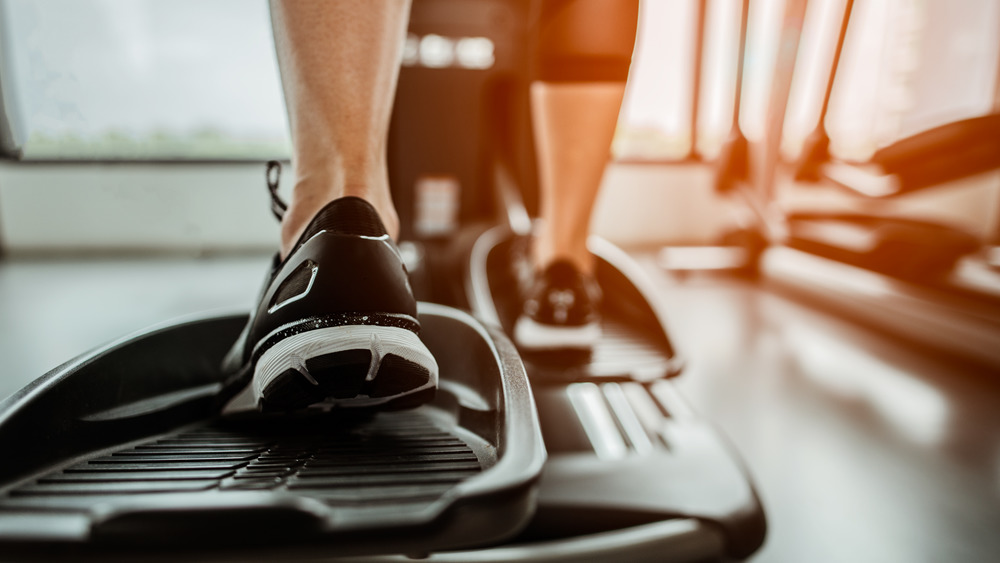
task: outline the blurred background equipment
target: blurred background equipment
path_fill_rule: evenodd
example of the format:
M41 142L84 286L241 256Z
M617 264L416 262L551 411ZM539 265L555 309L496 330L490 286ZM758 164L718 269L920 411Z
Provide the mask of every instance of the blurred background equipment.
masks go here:
M983 561L1000 554L1000 487L1000 180L997 125L1000 103L1000 4L991 0L670 0L647 0L616 140L592 231L623 249L648 279L673 348L685 359L683 376L669 380L577 382L570 393L552 385L537 392L538 403L574 422L559 455L610 453L626 466L651 450L671 472L701 443L719 468L733 468L733 449L743 456L768 517L768 540L754 555L756 561ZM262 185L263 161L288 157L288 142L265 1L0 0L0 359L0 398L8 397L62 361L122 335L182 314L247 307L278 237ZM455 256L470 223L504 221L517 233L531 227L533 163L516 68L519 2L415 0L393 133L393 184L408 240L401 246L422 297L457 300L465 290L439 281L463 279ZM710 538L695 546L716 554L727 548L718 528L681 518L652 524L605 518L634 530L578 548L610 558L629 545L654 555L667 538ZM679 499L673 486L713 480L643 473L657 485L650 499ZM664 432L646 445L631 423L644 412ZM596 412L605 423L590 430L611 440L598 447L581 421ZM706 440L668 451L671 442L699 432ZM446 117L420 111L428 99L447 107ZM706 419L732 440L721 450ZM747 484L739 471L714 483ZM523 190L523 213L510 199Z

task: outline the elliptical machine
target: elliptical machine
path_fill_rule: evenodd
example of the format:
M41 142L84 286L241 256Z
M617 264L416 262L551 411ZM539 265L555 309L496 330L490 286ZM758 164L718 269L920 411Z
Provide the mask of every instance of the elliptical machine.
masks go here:
M502 130L481 109L502 107L515 117L527 110L514 73L525 3L485 0L473 9L461 0L423 0L414 4L411 30L416 38L490 38L494 45L492 68L411 66L402 70L389 159L415 284L420 298L421 337L440 363L441 385L435 401L412 411L347 415L336 412L225 415L221 409L232 394L217 366L245 319L241 314L201 318L144 331L65 363L0 405L0 449L12 453L0 472L0 542L4 553L42 560L58 556L129 560L162 554L225 558L414 555L442 561L505 560L581 561L605 559L699 561L746 557L761 545L766 528L761 506L740 462L718 434L692 412L668 380L682 371L651 289L627 254L595 238L599 282L610 291L604 306L606 339L588 363L562 366L522 359L503 332L512 297L503 291L511 244L529 233L528 211L517 203L521 189L530 193L531 162L512 140L527 135L524 119ZM459 196L450 233L448 216L434 218L435 203L447 207L449 194ZM443 92L478 102L469 108L450 104ZM438 143L414 142L414 135L437 130ZM417 155L414 148L437 151L437 159ZM406 100L421 100L418 112Z
M549 458L542 476L537 513L519 539L581 541L588 537L619 537L681 517L709 523L723 531L723 552L705 557L746 557L761 545L767 527L759 500L729 445L687 405L669 380L681 374L684 366L666 330L666 315L645 272L629 255L606 240L592 235L587 244L596 261L596 277L605 297L601 304L602 338L585 360L524 351L520 354L533 389ZM396 113L393 131L394 187L408 192L397 201L411 201L412 225L432 224L419 216L435 208L419 190L426 179L446 179L456 188L447 207L458 211L445 237L412 231L414 255L424 257L419 278L428 281L428 296L473 313L476 318L511 335L522 305L515 270L533 232L537 177L531 132L523 44L526 3L498 1L482 3L494 11L493 26L477 26L471 18L462 32L481 34L495 43L496 63L487 73L466 72L463 83L459 71L414 66L402 69L399 86L399 99L436 100L439 73L461 92L477 92L480 102L456 117L454 99L423 105L419 114ZM435 6L442 14L455 0L437 0L415 3L410 32L423 37L445 31L417 8ZM680 552L673 554L669 532L658 538L666 550L650 558L686 560ZM429 144L419 133L427 123L440 123L440 134ZM643 557L641 551L618 557ZM684 474L680 481L668 476Z

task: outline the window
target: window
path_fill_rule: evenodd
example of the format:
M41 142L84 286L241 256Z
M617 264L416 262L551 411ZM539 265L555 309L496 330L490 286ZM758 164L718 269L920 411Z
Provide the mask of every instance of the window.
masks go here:
M696 3L701 0L681 0L669 2L643 2L627 93L623 105L614 148L615 155L620 157L648 160L679 159L687 157L692 147L691 123L692 101Z
M1 0L7 61L12 80L5 87L26 131L25 158L170 159L260 159L288 156L289 145L266 0ZM990 0L856 2L826 123L835 156L863 160L881 145L948 121L990 112L994 103L1000 43L1000 3ZM642 7L636 50L613 152L620 158L662 161L682 160L694 153L709 160L718 153L731 128L742 0L645 0ZM804 139L815 127L845 0L815 0L808 3L784 125L783 154L794 159ZM760 141L764 134L786 0L752 0L750 11L740 127L750 140ZM455 50L463 66L485 68L492 62L492 46L468 37ZM694 86L700 9L704 15L699 89ZM431 56L434 37L423 38L418 52ZM413 36L406 52L416 53Z
M644 2L635 54L615 146L616 156L623 158L649 160L681 160L695 153L708 160L717 156L730 132L732 125L742 6L742 0L673 0ZM759 140L764 133L768 101L784 4L784 0L756 0L751 3L748 25L748 34L741 116L741 128L750 140ZM698 34L698 9L704 9L704 33L701 39L702 55L697 119L692 119Z
M951 1L891 0L869 2L855 1L825 125L835 157L865 161L876 150L899 139L953 121L991 113L994 109L1000 52L1000 4L992 0L955 0ZM817 0L809 4L784 128L783 149L786 158L795 158L804 139L816 125L844 7L846 0Z
M24 155L26 159L64 158L137 159L260 159L288 155L289 146L266 1L226 0L4 0L4 12L14 99L26 132Z

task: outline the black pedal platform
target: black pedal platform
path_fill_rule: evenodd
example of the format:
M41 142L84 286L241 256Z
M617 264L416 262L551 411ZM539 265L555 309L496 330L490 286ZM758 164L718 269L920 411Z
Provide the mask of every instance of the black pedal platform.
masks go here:
M436 551L496 543L519 532L529 521L545 456L538 419L524 371L510 342L495 329L488 329L464 313L444 306L420 303L421 336L440 364L440 387L433 401L417 409L393 412L338 410L311 413L219 415L227 393L217 366L246 321L242 315L201 318L140 334L83 356L50 372L0 405L0 557L46 560L64 555L99 560L197 555L239 559L317 557L382 554L424 555Z
M704 561L743 559L763 544L767 525L762 505L742 462L727 441L686 403L671 380L682 368L671 345L656 298L639 265L624 252L605 241L592 237L588 245L597 258L597 278L605 297L601 308L604 335L589 363L560 366L524 360L534 392L549 457L541 481L537 513L528 527L504 555L512 559L538 557L540 553L559 554L569 560ZM519 305L513 292L512 253L521 242L507 227L485 230L471 245L467 260L466 298L475 315L510 330Z
M682 365L665 330L661 311L655 305L656 301L640 267L616 246L597 236L591 236L587 245L596 258L595 276L604 295L600 305L602 337L586 361L563 361L549 353L521 354L533 382L543 379L554 382L591 381L651 381L680 374ZM468 252L464 292L466 303L476 316L487 322L501 327L510 335L522 305L514 265L527 245L527 237L513 234L509 228L501 226L484 231L475 241Z

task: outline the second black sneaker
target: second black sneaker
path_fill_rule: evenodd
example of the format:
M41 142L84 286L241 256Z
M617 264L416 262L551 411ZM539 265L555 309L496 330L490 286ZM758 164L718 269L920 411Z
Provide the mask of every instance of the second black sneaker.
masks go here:
M543 352L574 351L589 352L601 337L600 321L597 307L601 293L595 281L579 272L569 261L560 260L553 263L533 278L523 289L523 311L515 322L513 334L515 342L522 352Z
M255 310L224 362L223 369L235 378L250 378L252 400L263 410L294 410L319 403L326 406L409 408L430 400L438 383L438 368L434 358L418 336L419 326L416 304L400 254L373 207L361 198L345 197L327 204L313 219L285 260L275 258Z

